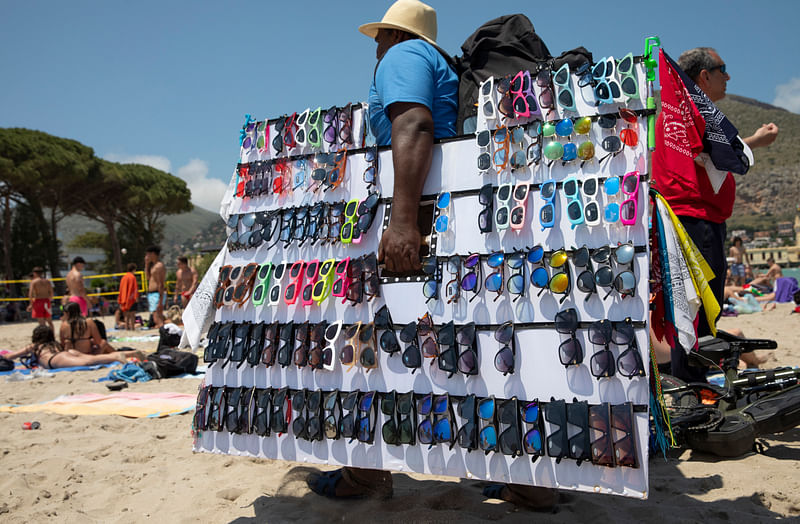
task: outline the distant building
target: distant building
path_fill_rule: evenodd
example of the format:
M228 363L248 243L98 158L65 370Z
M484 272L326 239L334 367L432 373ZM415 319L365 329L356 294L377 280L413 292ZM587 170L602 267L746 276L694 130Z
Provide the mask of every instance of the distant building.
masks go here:
M743 243L747 243L751 240L746 230L742 229L732 230L729 234L729 239L732 240L737 237L741 238Z
M793 236L794 232L793 223L790 221L781 222L777 223L777 236Z

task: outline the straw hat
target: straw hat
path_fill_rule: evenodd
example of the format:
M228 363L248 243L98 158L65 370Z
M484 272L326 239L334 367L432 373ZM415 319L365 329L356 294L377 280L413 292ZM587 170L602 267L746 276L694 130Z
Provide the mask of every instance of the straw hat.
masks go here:
M371 38L375 38L380 28L401 30L408 32L417 36L436 47L437 28L436 11L431 7L417 0L397 0L386 12L381 22L368 23L359 27L360 32Z

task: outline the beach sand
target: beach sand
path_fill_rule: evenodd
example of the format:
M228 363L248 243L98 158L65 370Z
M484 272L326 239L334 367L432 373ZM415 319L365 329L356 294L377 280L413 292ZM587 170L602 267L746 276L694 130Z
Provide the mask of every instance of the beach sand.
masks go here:
M319 497L308 490L304 478L316 468L292 462L192 453L191 416L187 414L157 419L130 419L119 416L69 416L45 413L27 414L0 414L0 516L0 521L12 523L49 522L320 522L343 521L380 522L477 522L481 521L624 522L658 521L671 522L759 522L800 515L800 428L762 440L765 452L734 459L721 459L688 451L650 458L650 495L648 501L563 491L555 514L533 513L503 502L481 497L482 482L420 475L394 474L395 494L390 501L335 501ZM739 327L747 336L775 338L780 348L769 354L768 366L800 364L800 315L790 315L791 307L785 303L773 311L722 319L721 327ZM92 381L107 374L108 369L88 372L62 373L21 382L0 381L0 403L24 404L48 401L62 394L107 393L106 385ZM196 393L200 379L172 379L131 385L126 391ZM28 342L34 324L0 325L0 349L18 349ZM23 431L22 422L39 420L41 430ZM124 343L145 350L155 350L155 343Z

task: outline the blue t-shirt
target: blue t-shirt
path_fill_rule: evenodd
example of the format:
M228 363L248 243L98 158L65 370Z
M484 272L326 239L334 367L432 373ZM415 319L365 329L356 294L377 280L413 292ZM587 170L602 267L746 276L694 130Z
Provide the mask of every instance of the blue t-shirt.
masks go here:
M456 132L458 77L441 54L431 45L419 38L398 43L390 48L379 62L369 94L369 111L370 123L378 145L387 145L391 143L391 122L385 109L395 102L408 102L421 104L429 108L433 117L435 138L454 136Z

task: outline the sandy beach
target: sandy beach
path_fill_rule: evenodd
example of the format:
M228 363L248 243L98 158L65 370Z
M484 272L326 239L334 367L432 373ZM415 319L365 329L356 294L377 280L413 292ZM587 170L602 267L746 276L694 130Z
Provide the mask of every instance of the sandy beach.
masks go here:
M726 460L685 451L650 458L650 496L647 501L563 491L555 514L540 514L518 509L514 505L481 497L482 482L420 475L395 474L395 497L388 501L338 501L321 498L309 491L304 481L313 466L270 460L192 453L191 415L133 419L117 416L62 415L49 413L16 414L0 413L0 466L6 473L0 477L0 520L13 523L53 521L64 522L320 522L343 521L382 522L526 522L531 520L559 522L605 521L622 522L658 521L673 522L757 522L800 517L800 428L762 440L765 452ZM107 368L94 371L66 372L14 383L0 377L0 404L28 404L48 401L65 394L108 393L104 383L93 381L108 374ZM769 353L768 366L800 364L800 315L790 315L790 304L779 304L776 310L721 320L721 328L740 327L747 336L775 338L780 349ZM200 379L171 379L131 385L126 391L196 393ZM0 325L0 349L18 349L28 342L34 324ZM132 342L120 344L153 351L155 342ZM42 424L39 430L22 430L22 423L35 420ZM114 332L118 337L133 333Z

